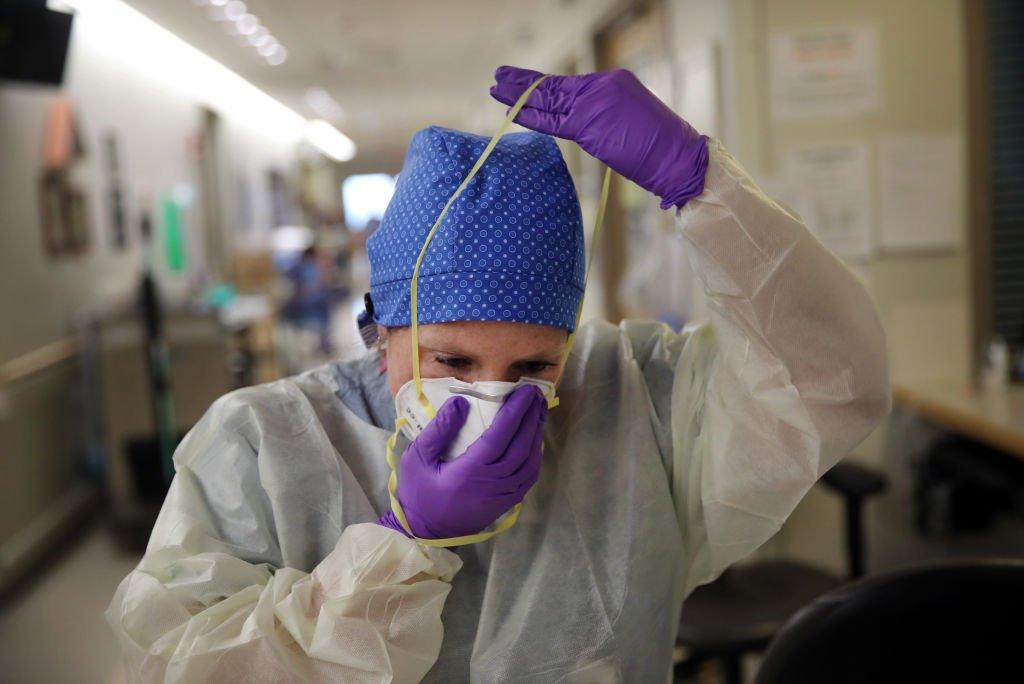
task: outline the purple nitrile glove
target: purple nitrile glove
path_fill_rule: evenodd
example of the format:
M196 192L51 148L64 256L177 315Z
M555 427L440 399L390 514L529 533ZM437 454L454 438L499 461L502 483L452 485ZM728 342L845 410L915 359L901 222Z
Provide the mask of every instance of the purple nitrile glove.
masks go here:
M550 76L537 87L515 119L521 125L540 132L575 141L580 147L620 174L662 198L661 208L678 207L702 192L708 161L707 140L657 98L629 70L620 69L612 71L572 76ZM500 102L511 106L532 83L542 76L540 72L503 65L495 71L496 84L489 91Z
M539 477L544 426L547 414L547 403L540 391L533 385L523 385L510 394L487 430L459 457L445 462L442 457L465 421L469 405L463 397L454 397L446 401L423 431L406 449L399 462L397 495L414 536L425 539L448 538L478 533L522 500ZM393 512L388 511L377 522L382 525L406 534Z

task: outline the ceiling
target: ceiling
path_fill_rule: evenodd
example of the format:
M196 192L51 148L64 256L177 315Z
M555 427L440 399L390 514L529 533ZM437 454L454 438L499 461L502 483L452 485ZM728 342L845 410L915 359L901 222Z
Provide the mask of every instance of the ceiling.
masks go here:
M616 0L419 0L246 0L247 7L289 52L285 63L271 66L240 38L225 32L225 23L212 20L202 0L126 0L132 6L307 117L317 116L304 97L310 87L325 88L341 106L345 115L332 122L358 143L361 157L389 159L401 154L412 131L433 123L473 130L490 129L504 112L487 94L495 67L506 63L547 70L558 69L587 40L594 25L606 15Z

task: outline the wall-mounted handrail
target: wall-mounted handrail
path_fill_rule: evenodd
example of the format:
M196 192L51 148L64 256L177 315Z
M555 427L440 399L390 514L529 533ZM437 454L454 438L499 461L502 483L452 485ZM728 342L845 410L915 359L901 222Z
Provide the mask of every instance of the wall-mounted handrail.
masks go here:
M65 338L39 348L4 363L0 365L0 388L21 381L28 377L72 358L78 353L78 343L72 338Z

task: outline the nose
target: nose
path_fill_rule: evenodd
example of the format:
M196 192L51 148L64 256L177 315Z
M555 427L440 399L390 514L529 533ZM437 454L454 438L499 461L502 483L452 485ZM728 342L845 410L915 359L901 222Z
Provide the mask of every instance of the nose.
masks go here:
M521 374L509 368L496 365L492 366L485 365L475 372L472 381L491 381L516 382L520 379Z

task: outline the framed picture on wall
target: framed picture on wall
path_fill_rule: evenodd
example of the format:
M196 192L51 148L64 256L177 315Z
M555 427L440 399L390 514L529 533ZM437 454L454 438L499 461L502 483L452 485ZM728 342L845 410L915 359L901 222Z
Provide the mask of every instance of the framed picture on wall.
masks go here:
M75 123L71 99L61 97L53 101L48 110L44 144L44 161L37 188L40 216L41 236L44 249L49 256L56 258L84 253L90 245L86 194L75 176L76 168L85 157L85 150Z
M116 249L121 250L125 249L128 243L127 223L125 195L122 179L118 137L115 132L111 131L104 136L103 142L106 189L106 204L105 208L108 219L112 246Z

